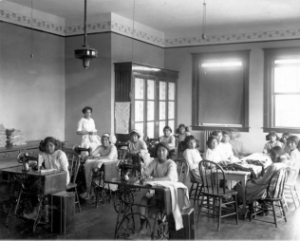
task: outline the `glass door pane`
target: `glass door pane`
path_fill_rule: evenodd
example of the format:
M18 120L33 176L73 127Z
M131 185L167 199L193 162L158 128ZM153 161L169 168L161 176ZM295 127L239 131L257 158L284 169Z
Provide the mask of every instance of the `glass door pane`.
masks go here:
M159 137L164 135L163 130L163 129L166 125L165 119L164 121L160 121L159 124Z
M166 118L166 102L164 101L160 101L159 104L159 119L161 120L165 120Z
M147 98L150 100L154 100L155 96L155 81L153 80L147 80Z
M169 100L175 100L175 95L176 91L175 87L175 83L169 83L168 86L169 87L168 92L168 96Z
M135 101L135 121L143 121L144 119L144 101Z
M154 106L154 101L148 101L147 104L147 121L154 121L154 114L155 110L154 108L155 104Z
M174 119L175 117L175 102L173 101L169 101L168 112L168 119Z
M144 97L144 79L135 78L135 99L143 99Z
M147 137L150 138L154 138L154 122L147 122Z
M160 81L159 84L159 99L161 100L165 100L166 98L166 82L164 82Z

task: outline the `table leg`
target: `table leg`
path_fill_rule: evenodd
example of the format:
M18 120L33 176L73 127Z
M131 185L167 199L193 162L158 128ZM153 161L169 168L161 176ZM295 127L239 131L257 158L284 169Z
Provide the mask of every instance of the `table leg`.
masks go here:
M241 210L241 214L244 220L245 219L246 219L247 212L246 197L246 190L247 176L245 176L245 177L241 179L241 182L243 190L242 194L243 196L243 209Z

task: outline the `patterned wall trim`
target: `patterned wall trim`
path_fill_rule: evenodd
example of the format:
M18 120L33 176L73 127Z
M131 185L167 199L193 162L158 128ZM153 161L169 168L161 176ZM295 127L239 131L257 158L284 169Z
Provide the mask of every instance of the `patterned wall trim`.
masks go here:
M18 25L29 27L35 29L41 30L46 32L53 33L58 35L65 36L65 26L61 25L59 25L42 20L34 18L31 19L31 17L23 15L13 12L6 10L0 10L0 20Z
M268 31L249 33L238 34L218 35L207 36L207 40L204 40L199 37L175 38L169 39L165 39L162 37L153 35L143 31L135 29L134 32L134 38L154 45L167 48L170 47L195 46L201 45L222 44L230 43L255 42L273 40L296 39L300 39L300 29L292 30L286 30ZM83 34L83 25L67 26L60 25L53 23L47 22L33 17L31 24L31 17L23 15L6 10L0 10L0 20L35 29L63 36L69 36ZM117 22L111 21L96 23L91 23L87 25L87 29L88 33L109 32L109 31L121 34L128 37L132 37L132 27L127 26Z
M271 40L297 39L300 39L300 29L294 30L284 30L268 31L249 33L238 34L218 35L207 36L206 41L199 37L178 38L170 39L166 39L165 42L164 47L172 47L187 46L204 45L219 44L232 43L251 42L255 42Z

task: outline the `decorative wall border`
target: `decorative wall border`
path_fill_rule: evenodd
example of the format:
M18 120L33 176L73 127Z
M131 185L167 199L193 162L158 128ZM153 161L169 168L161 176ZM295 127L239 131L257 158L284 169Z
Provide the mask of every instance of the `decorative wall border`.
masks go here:
M207 36L207 40L204 40L200 37L195 37L177 38L167 39L147 33L147 32L135 29L132 37L132 34L132 27L113 21L107 21L105 22L87 24L87 29L88 33L114 32L125 36L134 38L141 41L164 48L198 46L216 44L251 42L255 42L271 40L300 39L300 29L290 30L280 30L246 33L218 35ZM34 18L6 10L0 9L0 20L18 25L40 30L62 36L69 36L83 34L83 26L79 24L71 26L65 26Z
M166 39L165 42L164 47L173 47L186 46L205 45L218 44L231 43L252 42L256 42L270 40L298 39L300 38L300 28L295 30L283 30L267 31L248 33L235 34L221 35L217 35L207 36L207 39L205 40L199 37L178 38L170 39Z
M58 35L65 36L65 26L52 23L41 20L36 18L32 18L28 16L22 15L18 13L13 12L6 10L1 9L0 12L0 20L7 22L14 23L14 24L29 27L35 29L42 30L46 32L53 33Z

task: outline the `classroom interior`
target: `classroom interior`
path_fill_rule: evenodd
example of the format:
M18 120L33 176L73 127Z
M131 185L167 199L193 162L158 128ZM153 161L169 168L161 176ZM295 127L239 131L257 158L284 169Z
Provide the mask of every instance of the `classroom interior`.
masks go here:
M299 126L276 126L277 117L273 112L275 107L268 61L273 56L280 56L298 58L294 65L298 65L297 77L300 84L300 31L299 27L300 3L293 1L266 0L262 1L212 0L203 1L187 0L166 0L162 1L136 0L87 0L87 44L98 51L98 57L92 60L89 67L85 70L80 59L74 57L74 50L80 48L84 42L83 13L83 0L1 0L0 8L0 122L5 128L21 130L27 142L43 140L46 136L52 136L64 142L66 146L80 145L81 138L76 132L78 122L82 115L82 108L90 105L93 109L92 115L99 135L111 133L124 140L116 131L115 107L117 102L133 101L128 96L123 100L117 91L120 80L116 79L116 63L126 63L151 69L158 69L165 73L173 72L175 85L173 117L167 116L172 107L166 107L166 118L159 118L159 100L155 102L153 126L150 138L157 138L163 134L161 126L171 125L174 131L182 122L190 128L190 132L197 140L201 151L205 151L207 131L218 129L225 130L232 128L238 129L246 154L261 153L266 142L266 135L271 131L275 131L280 135L286 131L298 136L300 132ZM1 207L0 239L114 239L114 232L117 215L112 204L108 201L96 208L92 205L81 200L81 212L75 212L75 224L67 234L63 235L52 233L48 226L39 226L34 233L30 224L14 217L8 227L4 226L6 206ZM222 220L221 231L216 231L216 221L202 216L195 226L195 239L204 240L234 239L299 240L299 209L290 204L287 213L288 222L280 221L276 229L275 225L240 219L238 226L230 218ZM218 86L209 86L211 92L201 99L201 83L197 69L202 57L208 59L223 53L232 54L234 62L241 52L247 61L243 62L242 89L227 88L228 92L224 93ZM131 102L131 118L129 122L129 130L138 128L140 121L134 121L136 103ZM1 185L1 201L6 200L9 187L4 181ZM147 136L149 128L145 121L140 131ZM211 103L215 104L208 114L204 109ZM207 11L205 27L203 13L204 5ZM161 76L153 74L151 78L158 82ZM0 163L5 161L5 155L0 155ZM225 103L234 103L232 109ZM289 111L296 110L293 103ZM191 184L189 178L186 185L190 188ZM294 95L300 94L300 90L296 90ZM195 216L199 206L195 205ZM239 96L235 98L235 92L239 92ZM296 185L299 186L299 177Z

